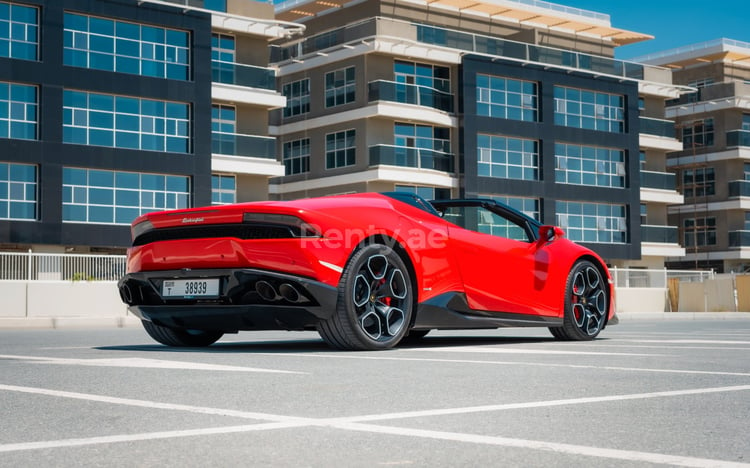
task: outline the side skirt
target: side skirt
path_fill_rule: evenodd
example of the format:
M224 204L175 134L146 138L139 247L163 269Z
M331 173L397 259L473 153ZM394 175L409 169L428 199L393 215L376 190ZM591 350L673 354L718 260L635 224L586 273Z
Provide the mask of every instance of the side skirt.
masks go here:
M478 311L470 308L464 293L450 292L438 296L418 305L416 317L413 329L490 329L505 327L555 327L563 325L563 319L559 317L554 317L491 311Z

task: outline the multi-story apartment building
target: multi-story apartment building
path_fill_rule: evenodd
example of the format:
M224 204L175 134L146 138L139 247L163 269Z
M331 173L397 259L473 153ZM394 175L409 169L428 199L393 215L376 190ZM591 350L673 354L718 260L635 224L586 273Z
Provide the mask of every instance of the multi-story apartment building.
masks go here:
M613 60L615 47L651 37L614 28L606 15L538 1L375 0L329 2L293 0L276 4L277 19L305 24L305 36L275 42L271 62L279 67L279 90L288 98L286 108L272 112L271 133L278 137L278 146L287 174L271 181L270 196L285 199L345 192L411 190L428 197L491 197L509 203L545 223L562 225L570 238L588 245L616 265L663 266L663 257L684 255L677 239L677 229L667 224L667 206L684 200L676 190L674 176L666 172L666 153L680 148L672 122L664 120L664 101L680 97L681 88L673 86L668 69Z
M679 98L682 88L672 84L669 69L613 59L615 47L650 37L612 27L609 16L535 0L433 1L419 0L291 1L274 4L243 0L0 0L0 248L57 251L117 251L129 244L128 224L138 214L154 210L273 198L282 199L358 191L410 190L431 198L493 196L547 223L563 225L571 239L587 244L617 266L662 266L665 256L682 256L676 229L667 223L667 205L683 202L672 175L666 173L666 152L682 148L663 112L665 100Z
M283 174L283 165L276 160L275 139L268 136L268 111L287 103L276 89L275 70L268 67L268 41L298 33L305 27L276 21L271 4L235 0L175 1L145 0L0 0L0 248L49 251L120 250L129 244L129 223L139 214L153 210L188 207L267 197L268 177Z
M668 154L667 167L676 174L685 200L684 205L669 207L669 224L679 226L681 241L688 254L679 258L670 258L669 265L682 268L712 268L720 272L745 271L750 270L750 44L727 39L719 39L653 54L636 60L672 68L674 82L694 86L698 90L668 103L665 115L675 120L682 147Z

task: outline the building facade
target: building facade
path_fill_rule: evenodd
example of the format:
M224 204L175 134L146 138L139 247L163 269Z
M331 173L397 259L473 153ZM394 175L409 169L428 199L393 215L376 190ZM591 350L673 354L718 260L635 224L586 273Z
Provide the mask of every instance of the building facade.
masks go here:
M120 251L129 244L129 222L139 214L155 210L267 199L284 199L366 191L413 190L426 198L489 197L508 203L544 223L562 225L570 238L596 250L614 266L662 267L666 258L684 255L676 227L668 221L668 206L683 203L674 176L666 171L667 153L683 148L670 121L665 120L664 103L691 88L674 85L668 68L614 60L614 48L651 37L612 27L609 16L545 2L422 0L291 1L273 4L244 0L0 0L0 51L0 114L0 248L57 251Z
M279 200L346 192L402 190L415 191L428 198L491 197L509 204L545 223L562 225L570 238L588 245L612 263L625 266L663 266L664 256L684 254L677 240L677 229L667 225L667 205L683 202L672 175L666 173L666 152L680 147L671 122L664 120L664 101L680 96L681 89L672 85L669 70L613 60L614 47L650 37L611 27L608 16L551 4L504 1L468 2L461 8L451 1L339 1L322 9L320 2L291 1L276 4L277 18L306 24L304 37L275 42L271 60L279 69L279 89L287 98L287 108L272 112L271 131L277 138L287 175L272 181L269 192Z
M302 30L301 26L280 24L274 19L273 6L254 2L206 0L188 8L162 1L31 0L22 2L2 0L0 4L0 245L4 250L75 251L122 251L130 242L129 224L137 215L154 210L183 208L236 201L238 195L250 199L266 199L268 177L284 173L276 158L275 139L268 137L268 110L286 105L284 97L276 92L275 71L268 67L268 41Z
M670 102L666 110L667 116L675 120L682 147L668 154L668 168L675 173L685 200L684 205L669 207L669 224L679 227L681 240L686 252L686 256L668 259L670 266L681 268L711 268L721 272L747 272L750 268L750 44L728 39L719 39L650 55L639 59L646 62L668 67L673 70L673 81L698 89Z

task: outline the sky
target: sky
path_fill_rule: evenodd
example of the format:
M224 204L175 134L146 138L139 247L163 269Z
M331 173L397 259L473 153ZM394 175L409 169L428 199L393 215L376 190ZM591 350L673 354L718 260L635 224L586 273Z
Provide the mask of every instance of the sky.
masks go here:
M652 35L655 39L616 48L616 58L624 60L651 53L720 38L726 38L750 43L750 0L559 0L549 0L553 3L609 14L612 27Z

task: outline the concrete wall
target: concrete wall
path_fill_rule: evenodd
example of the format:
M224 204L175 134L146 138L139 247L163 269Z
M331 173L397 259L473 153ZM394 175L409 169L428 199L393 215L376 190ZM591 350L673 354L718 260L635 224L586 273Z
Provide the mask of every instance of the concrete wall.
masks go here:
M734 282L732 277L718 277L715 279L705 281L701 283L695 282L696 283L681 282L679 290L679 312L736 312Z
M663 312L668 311L667 295L665 289L657 288L617 288L615 292L616 308L616 312L619 314Z
M122 302L117 291L116 282L100 282L22 281L0 281L0 295L2 302L0 309L0 318L74 318L78 317L95 318L113 318L129 316L126 306Z

